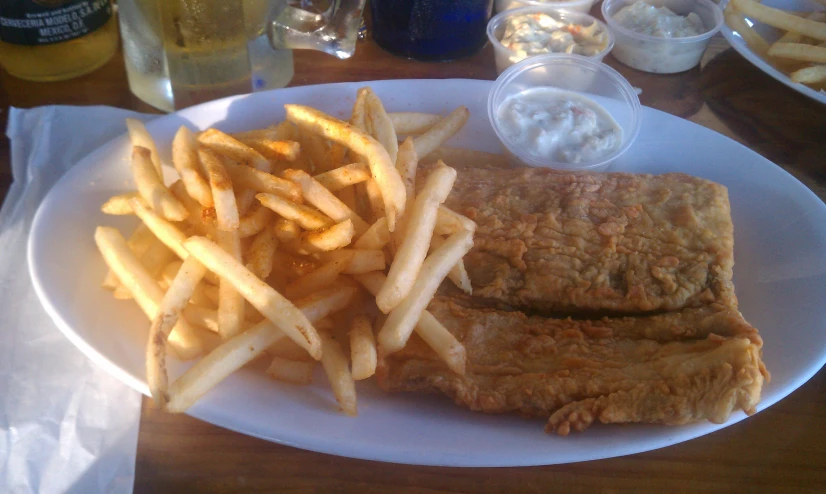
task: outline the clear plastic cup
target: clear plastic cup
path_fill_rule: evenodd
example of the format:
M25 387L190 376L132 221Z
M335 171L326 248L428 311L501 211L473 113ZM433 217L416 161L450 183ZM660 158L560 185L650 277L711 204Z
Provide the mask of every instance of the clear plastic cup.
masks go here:
M680 38L664 38L641 34L624 27L614 19L614 15L621 9L636 2L638 0L604 0L601 9L604 19L614 34L616 43L612 53L617 60L630 67L647 72L668 74L686 71L698 65L713 35L721 29L724 19L721 9L711 0L644 0L649 4L659 7L665 6L677 14L685 16L693 12L699 16L707 30L702 35Z
M605 64L583 56L564 54L547 54L529 58L512 66L503 72L495 82L488 99L488 115L493 127L507 154L522 164L535 167L544 167L564 170L603 171L629 148L637 137L640 128L641 108L638 96L631 84L616 71ZM500 107L508 98L530 89L543 87L554 88L578 93L598 103L610 114L622 130L622 144L612 152L589 161L574 163L556 161L548 157L535 154L509 140L498 115Z
M528 6L547 6L555 8L568 10L586 13L589 12L596 0L496 0L495 5L497 12L503 12L507 10Z
M497 72L500 73L515 63L535 55L521 55L503 45L500 41L505 32L508 21L513 18L528 14L539 13L545 13L561 21L586 27L596 23L598 27L607 37L607 44L603 50L589 58L600 61L612 50L615 42L610 29L603 23L592 16L580 12L557 9L547 4L540 6L523 7L499 13L490 20L487 27L487 35L493 47Z

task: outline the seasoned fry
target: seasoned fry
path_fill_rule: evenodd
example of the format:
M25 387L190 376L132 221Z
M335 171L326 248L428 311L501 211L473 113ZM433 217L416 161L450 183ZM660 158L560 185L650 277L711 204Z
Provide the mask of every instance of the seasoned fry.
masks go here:
M390 234L387 228L387 222L385 217L380 218L372 225L358 239L353 245L353 249L370 250L376 250L381 249L390 241Z
M217 334L219 331L218 314L217 310L198 306L190 304L183 309L182 314L184 318L190 324L203 327Z
M733 30L737 32L751 49L762 56L766 55L770 46L768 42L756 31L746 23L743 15L732 9L730 3L726 10L725 17L726 24Z
M399 152L396 162L396 167L402 179L406 189L407 195L407 208L412 207L412 203L415 198L415 191L416 175L418 164L418 158L413 139L408 137L399 148Z
M308 362L302 361L290 360L275 356L266 371L269 376L276 380L292 384L303 385L311 384L314 369L317 364L313 361Z
M259 137L247 138L239 139L239 141L248 146L272 162L287 161L295 161L299 155L300 149L299 143L294 141L282 141Z
M244 165L238 165L229 170L233 183L241 187L250 189L262 193L274 194L295 202L301 203L303 200L300 187L296 183Z
M350 249L341 249L333 251L317 253L316 257L324 262L349 258L350 260L348 266L341 272L344 274L362 274L374 271L383 271L386 266L386 260L384 252L380 249L372 250Z
M345 413L352 416L357 415L357 403L355 385L349 367L347 359L338 342L325 332L321 332L320 335L322 343L322 350L321 364L330 383L337 401Z
M332 251L346 246L350 244L355 233L353 222L349 219L344 221L324 230L309 232L303 235L303 245L309 247L311 251Z
M433 316L425 309L421 314L415 328L420 337L446 362L449 368L458 374L463 375L465 371L466 351L463 345ZM372 294L377 294L386 279L383 273L375 272L353 277Z
M151 161L150 152L147 148L135 146L132 152L132 167L134 179L140 196L156 211L163 217L172 221L182 221L189 215L188 211L171 193L163 183L162 179L155 170Z
M406 220L408 225L405 235L398 248L397 254L390 267L386 282L376 297L376 302L381 312L388 313L400 303L410 292L419 274L428 250L435 226L439 206L447 199L456 177L456 171L440 162L440 164L428 177L424 187L416 198Z
M231 283L257 310L280 328L294 341L304 348L316 359L320 358L321 349L318 335L310 322L295 306L238 262L229 254L221 249L218 245L203 237L190 237L184 244L187 250L211 270Z
M397 135L421 134L426 131L442 119L442 115L413 112L392 112L388 114Z
M239 189L239 190L236 194L236 205L238 209L239 221L239 229L240 227L240 217L247 215L251 210L253 205L256 204L256 191L249 189Z
M273 211L256 202L253 206L248 214L240 218L238 232L240 238L246 238L255 235L264 230L271 222L274 215Z
M130 199L129 203L135 213L161 242L162 242L174 252L182 259L186 259L188 255L187 251L183 248L182 244L186 237L176 226L160 216L155 212L147 208L142 200L138 197Z
M255 236L246 253L245 258L247 268L261 280L266 280L272 271L273 265L273 258L277 245L272 233L268 230L264 230Z
M415 150L419 160L424 158L439 147L462 128L469 117L469 112L466 107L460 106L424 133L414 139Z
M217 152L230 158L238 163L266 172L270 172L270 163L265 157L253 149L237 139L214 128L210 128L203 132L198 137L198 142L207 147Z
M386 218L385 204L382 197L382 193L376 181L372 178L364 182L365 191L368 198L369 205L373 215L374 222L380 218L385 218L388 223L388 230L390 230L389 223L389 219Z
M362 131L346 123L308 107L297 105L285 105L287 119L320 135L335 142L345 145L355 153L365 157L370 168L372 176L381 190L386 212L388 219L388 227L391 232L395 230L396 218L404 213L405 202L406 198L404 186L387 151L374 139Z
M333 220L318 211L307 206L289 201L275 195L262 193L255 196L260 201L262 205L272 210L284 218L293 221L306 230L316 230L325 228L334 224Z
M448 274L448 277L454 284L457 287L467 294L472 296L472 288L468 273L467 272L463 260L460 260L456 265L455 264ZM432 235L430 250L436 249L444 244L445 239L438 235Z
M375 373L377 362L377 356L375 339L371 325L370 319L365 315L358 315L353 320L349 334L352 366L352 378L355 380L361 380L369 378Z
M466 231L461 231L450 236L442 246L434 251L425 261L421 268L421 274L416 280L410 292L390 313L378 336L378 340L383 352L392 353L403 348L418 321L421 314L450 270L470 249L473 245L473 233Z
M349 186L366 181L371 177L368 166L362 163L353 163L333 169L315 176L314 179L321 185L331 192L336 192Z
M106 214L113 215L129 215L134 213L129 203L129 200L134 197L138 197L140 195L136 193L124 193L126 194L121 194L110 197L101 207L101 211Z
M812 20L799 17L781 10L763 5L753 0L731 0L731 3L736 10L742 13L751 20L759 22L788 31L798 32L803 35L822 41L826 41L826 24Z
M95 234L95 241L107 265L131 293L138 305L152 321L159 312L159 307L163 298L163 293L158 284L129 248L125 238L115 228L105 227L97 227ZM178 321L168 341L170 345L179 357L186 360L197 357L202 351L201 343L193 331L185 321Z
M154 140L148 132L143 123L139 120L128 117L125 121L131 143L133 147L141 147L149 150L152 164L158 176L163 181L163 175L162 166Z
M288 338L284 338L277 342L268 349L268 353L272 356L294 361L312 362L316 362L307 352L307 351Z
M197 149L198 145L196 136L185 126L181 126L174 138L172 144L172 161L188 194L204 207L210 207L214 206L210 185L203 175L203 168L198 159Z
M285 334L270 321L263 321L245 331L225 341L195 364L169 387L169 400L167 404L167 411L175 413L184 412L207 392L231 374L259 356L268 348L285 337Z
M798 43L775 43L768 49L768 55L775 57L801 61L817 63L821 64L826 63L826 47L820 47Z
M189 212L187 219L188 224L197 230L199 234L206 235L211 233L215 226L217 214L214 207L203 207L188 194L183 184L180 180L171 185L170 189L173 194L184 206Z
M236 289L230 281L225 278L221 278L219 286L218 312L219 334L224 339L230 338L241 331L245 318L245 304L244 297ZM218 244L236 263L241 264L242 258L240 239L237 232L229 232L218 230L216 234L216 240Z
M166 368L166 342L173 328L177 323L183 310L187 305L197 286L206 273L206 268L196 259L190 256L180 267L163 298L150 328L146 353L146 364L147 380L152 398L159 407L163 408L169 398L167 391L168 385L168 378Z
M330 285L348 266L354 254L350 253L339 259L330 261L310 273L305 275L289 284L285 289L285 294L289 299L294 300L301 298L320 290Z
M238 209L233 188L233 183L228 172L221 160L212 150L202 148L198 150L198 156L206 171L209 178L217 219L217 225L219 229L226 231L236 230L239 225Z
M473 232L476 230L476 223L465 216L455 212L443 205L441 205L438 212L434 234L443 235L450 235L463 230Z
M389 155L392 162L395 163L398 151L398 139L392 122L388 116L381 101L376 95L370 87L359 88L359 92L365 92L364 100L366 112L367 126L370 130L370 134L383 146Z
M338 223L344 222L350 219L357 235L359 235L368 229L368 224L350 209L333 194L311 176L302 170L288 170L283 173L286 178L298 184L306 201L314 206L320 211Z
M135 228L127 243L130 249L139 259L143 257L153 244L158 242L147 226L143 222ZM108 270L102 283L103 287L111 290L115 290L121 286L119 281L112 270ZM132 209L127 202L127 208Z
M273 225L273 231L279 241L283 243L289 243L299 238L301 231L298 225L294 221L281 217L277 217Z
M357 288L351 287L334 287L315 292L315 293L297 300L295 304L308 319L315 324L328 316L345 308L352 301L358 290Z

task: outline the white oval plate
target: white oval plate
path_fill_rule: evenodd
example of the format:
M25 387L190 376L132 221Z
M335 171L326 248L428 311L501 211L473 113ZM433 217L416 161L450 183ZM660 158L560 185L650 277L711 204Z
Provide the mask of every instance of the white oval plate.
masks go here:
M762 71L791 88L819 102L826 104L826 92L816 90L803 84L793 82L786 74L780 71L767 62L759 55L753 51L740 35L731 29L728 25L724 24L720 31L736 51ZM770 7L800 12L812 12L824 10L824 6L810 0L765 0L760 3ZM752 27L771 44L781 36L782 32L775 28L757 22ZM724 1L719 4L724 9L728 2Z
M355 419L340 414L322 372L312 386L298 387L272 382L261 372L245 369L228 378L188 411L192 416L243 433L301 448L344 456L402 463L453 466L515 466L564 463L626 455L682 442L714 431L746 418L739 411L725 424L700 423L679 427L643 425L623 426L595 426L584 433L562 438L543 434L543 420L476 414L457 407L443 397L415 394L384 394L371 382L358 382L359 416ZM758 409L768 407L804 383L825 363L826 349L826 207L812 192L776 165L722 135L665 113L644 107L642 130L637 141L611 169L654 173L682 171L717 181L729 187L736 235L735 276L742 312L760 331L765 341L764 358L772 374ZM36 215L29 243L29 263L35 288L47 311L67 337L96 362L145 395L144 352L148 322L131 301L118 301L99 285L105 270L92 239L96 224L133 228L134 218L104 216L98 208L111 195L132 189L127 138L121 137L100 148L74 167L50 192ZM212 126L231 132L265 126L283 118L284 102L309 104L340 116L348 116L359 82L294 88L220 100L156 119L147 125L162 151L168 150L175 131L183 122L201 129ZM463 80L407 80L370 83L391 111L445 112L463 103L472 112L469 123L450 145L498 152L498 143L486 116L486 101L491 82ZM173 374L183 367L172 365Z

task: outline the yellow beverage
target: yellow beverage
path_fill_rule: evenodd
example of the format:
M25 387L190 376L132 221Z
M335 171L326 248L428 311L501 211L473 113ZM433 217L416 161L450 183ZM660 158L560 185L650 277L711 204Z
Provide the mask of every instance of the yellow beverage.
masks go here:
M112 14L112 8L108 0L42 0L37 2L19 2L11 8L4 8L0 16L0 62L9 73L19 78L36 81L52 81L68 79L93 71L108 61L116 51L118 35L116 20Z

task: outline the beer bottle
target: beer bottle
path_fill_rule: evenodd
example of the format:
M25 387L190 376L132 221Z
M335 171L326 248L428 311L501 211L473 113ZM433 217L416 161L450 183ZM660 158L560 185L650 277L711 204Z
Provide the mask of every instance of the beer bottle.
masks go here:
M0 0L0 62L10 74L23 79L35 81L54 81L67 79L82 75L97 69L109 60L117 49L117 23L112 11L110 0Z

